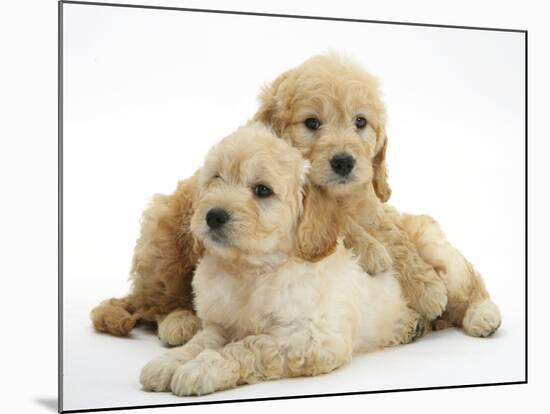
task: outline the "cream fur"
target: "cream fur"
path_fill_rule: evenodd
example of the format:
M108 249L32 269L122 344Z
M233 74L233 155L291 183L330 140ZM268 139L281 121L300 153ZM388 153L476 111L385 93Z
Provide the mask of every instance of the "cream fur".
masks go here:
M144 213L141 222L141 232L135 246L131 272L132 286L131 292L123 299L112 299L105 301L92 310L91 316L95 330L121 336L127 335L140 319L160 323L172 312L177 312L181 321L186 321L186 327L181 329L159 329L159 335L162 341L168 344L180 344L189 340L200 326L200 322L192 310L191 278L197 261L201 254L201 247L191 234L189 221L193 213L192 201L195 197L196 175L188 179L179 182L175 192L170 195L156 195ZM182 314L182 310L189 311Z
M205 244L206 252L200 262L193 280L196 310L205 327L186 345L171 350L147 364L141 372L140 380L146 390L171 391L177 395L201 395L243 384L285 377L318 375L329 372L350 361L354 352L366 352L412 340L417 333L418 315L407 306L394 273L389 271L372 278L362 270L352 252L339 243L334 253L314 264L296 256L296 237L300 217L308 212L301 210L302 194L299 171L305 168L299 152L278 139L262 126L251 124L221 142L208 156L200 178L200 194L192 221L193 233ZM208 210L221 207L229 211L231 218L221 236L208 228L205 218ZM276 194L266 199L257 199L251 190L257 182L268 183Z
M481 278L470 263L448 242L436 223L427 216L402 215L385 203L392 193L387 180L386 150L388 141L385 133L386 111L380 98L377 80L352 62L335 55L322 55L311 59L302 65L283 74L265 88L261 96L261 106L254 118L272 127L276 133L296 147L311 164L309 175L314 184L307 186L306 209L298 235L301 257L314 261L334 252L338 234L345 234L345 244L356 252L363 268L373 273L378 273L393 266L409 305L430 320L444 312L436 327L453 325L462 326L468 334L484 336L494 331L501 322L497 307L477 306L489 297ZM166 326L159 326L159 335L166 344L181 344L189 340L200 324L192 309L191 281L194 269L202 253L202 247L191 234L190 225L198 184L196 175L180 182L172 195L156 195L143 217L140 236L136 243L131 275L133 284L128 296L103 302L92 311L94 329L116 335L127 335L139 320L155 321ZM335 184L327 165L327 156L340 148L350 149L359 159L354 182ZM304 117L319 116L324 124L318 133L309 132L303 125ZM351 121L359 114L367 117L368 125L363 131L355 131ZM188 326L180 330L172 323L177 320ZM176 311L175 318L166 316Z
M311 211L311 219L304 220L299 236L302 258L315 260L331 252L337 237L342 233L345 237L345 243L356 252L365 271L372 273L383 271L393 264L409 304L429 321L443 314L447 301L445 285L431 266L423 261L405 232L400 227L397 211L382 203L388 199L391 193L387 180L385 153L387 146L385 109L381 99L377 80L351 61L337 55L322 55L311 58L298 67L284 73L265 89L261 96L261 107L254 118L272 126L278 135L300 150L311 163L309 192L317 193ZM340 153L350 154L356 161L352 173L344 179L333 172L330 161L333 156ZM322 126L317 130L308 129L304 121L309 118L318 119ZM367 118L367 127L360 129L355 126L356 117Z
M471 328L463 321L467 310L489 297L482 280L472 266L446 239L436 223L425 216L402 215L385 202L390 198L391 190L387 181L387 167L385 157L388 141L386 133L386 113L376 79L352 61L339 55L330 54L316 56L279 76L271 85L266 86L260 96L261 106L254 118L272 126L278 135L300 150L303 156L311 162L309 196L313 200L308 216L303 220L298 235L302 257L312 260L316 260L331 252L337 237L342 233L345 237L345 243L356 252L364 269L370 273L376 273L392 263L409 305L425 318L432 320L442 315L445 320L459 326L464 326L466 332L473 335L485 336L493 332L501 322L496 306L477 307L484 317L467 319L476 325L484 325L483 329ZM351 154L357 161L349 180L344 180L332 172L329 161L333 155L343 152ZM308 129L304 121L312 117L318 119L322 126L317 130ZM355 127L354 120L359 116L367 118L367 126L362 129Z
M428 215L413 215L403 214L402 219L402 224L416 246L422 258L436 269L446 286L448 294L448 303L444 313L434 326L435 328L453 326L461 326L468 335L483 337L493 334L499 327L501 323L501 315L498 308L491 299L481 276L462 254L448 242L438 223Z

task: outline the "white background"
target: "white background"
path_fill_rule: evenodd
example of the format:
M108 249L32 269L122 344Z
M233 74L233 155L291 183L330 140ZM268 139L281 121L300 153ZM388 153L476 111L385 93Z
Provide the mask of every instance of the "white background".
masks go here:
M2 27L3 39L18 39L15 43L8 44L10 66L3 66L2 90L9 92L9 99L2 99L3 127L8 127L1 137L9 138L7 151L2 151L2 176L7 190L3 210L3 236L2 245L6 262L6 284L3 305L7 306L6 340L7 372L3 379L14 389L6 403L20 403L26 410L48 406L55 394L56 249L56 137L55 106L56 100L55 69L55 5L42 2L40 10L31 15L21 11L21 21L7 13L1 15L11 17ZM224 410L278 410L291 408L362 409L408 409L421 406L430 411L443 403L447 412L458 412L470 406L505 411L536 402L538 395L545 390L543 380L547 358L544 352L544 340L548 338L543 328L535 328L541 317L546 280L536 277L542 270L542 246L532 242L544 234L546 222L539 213L547 209L546 195L533 189L537 182L544 184L539 174L530 187L531 199L530 222L537 221L530 234L531 247L530 266L531 305L539 303L538 309L531 308L531 327L537 329L531 337L531 361L536 357L536 364L530 367L530 385L524 386L469 390L462 390L352 397L333 399L260 403L222 406ZM538 138L544 135L542 114L545 78L541 75L547 71L547 63L536 52L544 33L535 10L529 12L500 3L485 7L470 7L463 1L455 8L426 3L425 7L401 5L371 5L360 11L355 5L340 2L337 7L304 5L300 7L281 4L275 9L264 6L264 11L273 11L440 23L526 27L530 30L530 84L536 81L537 89L531 89L530 168L532 178L536 166L540 175L546 149ZM234 9L255 10L244 2L234 2ZM391 162L392 182L396 190L396 164ZM445 222L447 233L464 251L467 247L460 245ZM198 407L187 410L206 411L222 407ZM50 30L38 20L49 16ZM391 123L396 122L394 111L390 105ZM222 7L221 3L209 2L214 7ZM405 199L397 204L403 209ZM190 7L198 3L184 2ZM498 296L491 281L491 290ZM476 261L469 250L467 255ZM18 350L20 356L13 355Z
M148 198L156 192L172 192L177 179L190 176L201 164L208 148L248 119L256 111L256 96L261 85L316 53L332 50L348 53L381 78L390 118L388 127L390 178L396 196L390 201L403 211L428 212L439 218L450 239L478 266L503 313L504 327L490 340L471 339L455 329L440 333L416 344L358 359L344 370L321 378L274 382L209 396L204 399L226 399L516 381L524 380L524 34L307 20L72 5L64 5L64 304L64 408L69 409L197 401L139 391L138 372L145 362L162 351L152 332L134 332L134 340L121 340L92 333L88 311L107 296L124 294L128 288L126 278L140 216Z

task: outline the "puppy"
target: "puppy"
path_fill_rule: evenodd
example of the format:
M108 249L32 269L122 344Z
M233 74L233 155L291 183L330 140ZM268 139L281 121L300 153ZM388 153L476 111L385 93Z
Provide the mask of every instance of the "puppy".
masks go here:
M352 62L340 56L330 54L313 57L298 67L283 73L260 94L261 106L254 118L272 127L277 134L300 151L311 164L309 176L312 186L310 197L311 205L301 224L298 239L302 256L314 260L327 254L338 236L335 230L344 231L345 243L356 252L364 269L373 272L373 262L385 265L384 254L376 243L381 242L389 254L403 291L411 307L430 321L442 315L443 319L464 329L471 336L488 336L500 326L500 313L495 304L491 301L481 278L470 263L448 242L436 222L428 216L401 215L386 202L392 194L387 179L386 151L387 147L386 114L376 79ZM336 227L329 223L340 222Z
M329 372L349 362L354 352L363 352L410 341L416 333L418 315L407 306L395 276L391 271L372 277L365 275L351 251L339 244L333 254L315 263L300 258L296 249L299 221L309 213L303 210L302 201L303 186L309 163L303 160L300 153L260 124L250 124L223 140L209 153L198 180L199 192L191 224L192 233L203 243L206 251L196 270L193 281L197 314L203 320L203 328L186 345L171 350L148 363L141 371L140 381L146 390L171 391L177 395L201 395L243 384L285 377L311 376Z

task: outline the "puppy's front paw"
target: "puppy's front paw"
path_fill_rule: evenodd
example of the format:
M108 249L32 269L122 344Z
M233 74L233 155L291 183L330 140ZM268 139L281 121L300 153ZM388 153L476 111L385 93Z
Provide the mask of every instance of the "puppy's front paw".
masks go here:
M367 249L361 253L360 258L360 264L363 269L369 274L374 275L385 271L390 269L392 265L392 261L391 257L385 247L380 243L371 243Z
M420 286L416 290L413 297L409 297L411 307L417 311L421 316L431 321L442 315L447 305L447 290L445 285L435 272L433 272L433 276L427 281L423 283L419 283Z
M205 350L196 358L179 367L174 374L171 384L171 389L174 394L179 396L204 395L220 390L230 388L235 386L238 378L238 367L226 360L222 355L215 351L209 350Z
M167 315L163 321L158 324L158 334L161 341L171 346L182 345L191 339L196 332L200 329L201 323L199 318L189 310L177 310Z
M145 390L160 392L170 390L170 383L176 369L180 366L179 362L171 357L163 355L152 360L143 367L140 374L140 382Z

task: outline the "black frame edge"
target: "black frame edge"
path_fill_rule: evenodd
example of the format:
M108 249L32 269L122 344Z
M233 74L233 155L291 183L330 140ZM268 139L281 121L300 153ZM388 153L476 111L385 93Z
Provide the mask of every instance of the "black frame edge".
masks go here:
M58 4L58 104L58 412L63 412L63 1L59 1Z
M529 363L528 365L529 343L528 315L529 311L528 301L529 293L529 277L528 264L529 260L528 237L529 232L528 227L528 193L529 195L528 186L528 158L529 160L528 151L529 147L528 140L528 126L529 122L528 109L528 78L529 80L528 65L529 58L528 49L528 33L526 29L525 34L525 383L529 382L528 381Z
M109 3L85 1L65 0L59 0L62 2L68 4L90 5L95 6L148 9L174 11L181 11L205 13L241 15L267 17L288 18L315 20L338 21L346 22L369 23L413 26L426 27L461 29L508 32L525 33L525 29L516 29L489 27L471 26L450 25L423 23L376 20L371 20L336 17L316 16L285 14L261 12L248 12L227 10L213 9L188 8L164 6L143 5L124 3Z
M251 402L256 402L280 400L318 398L335 397L361 395L419 391L426 391L446 389L457 389L495 386L518 385L527 384L527 381L512 381L510 382L488 383L476 384L426 387L369 391L364 391L344 393L321 394L290 396L269 397L245 399L225 400L207 401L183 403L160 404L140 406L141 405L133 406L110 407L87 409L77 409L62 411L62 413L83 413L103 411L108 411L138 409L165 408L202 405L223 404Z

